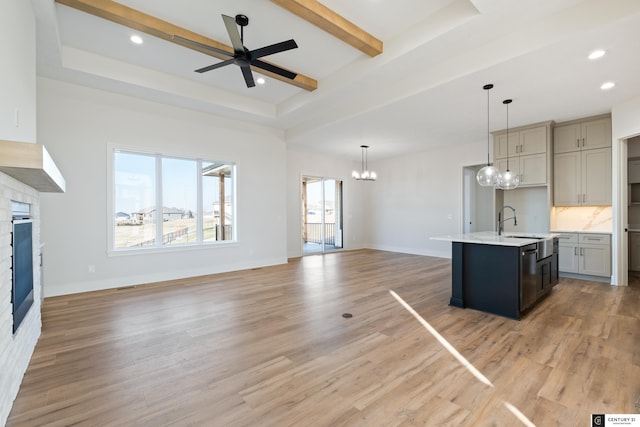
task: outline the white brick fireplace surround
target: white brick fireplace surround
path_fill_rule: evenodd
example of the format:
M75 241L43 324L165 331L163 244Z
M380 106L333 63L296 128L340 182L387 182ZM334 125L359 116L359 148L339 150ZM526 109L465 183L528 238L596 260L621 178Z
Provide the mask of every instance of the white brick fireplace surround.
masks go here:
M0 171L0 368L0 426L4 426L9 414L41 332L41 282L39 262L40 223L39 192ZM11 260L12 252L10 243L12 227L12 201L31 204L31 215L33 222L34 302L24 320L14 335L11 299L12 282L11 267Z

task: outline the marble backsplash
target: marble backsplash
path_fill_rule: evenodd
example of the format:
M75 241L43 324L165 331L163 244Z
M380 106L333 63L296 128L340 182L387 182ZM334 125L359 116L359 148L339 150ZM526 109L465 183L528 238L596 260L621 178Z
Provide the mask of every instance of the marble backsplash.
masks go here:
M552 207L551 214L550 229L558 231L579 231L602 232L611 233L613 228L612 223L612 210L611 206L588 206L584 207Z

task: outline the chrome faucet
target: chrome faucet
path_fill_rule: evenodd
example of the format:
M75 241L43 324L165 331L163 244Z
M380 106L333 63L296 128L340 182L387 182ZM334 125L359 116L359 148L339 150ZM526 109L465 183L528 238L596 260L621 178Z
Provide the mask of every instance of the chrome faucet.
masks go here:
M501 235L504 229L504 222L512 218L514 222L514 226L517 226L516 210L511 206L507 205L504 205L498 212L498 216L497 225L498 235ZM510 208L513 212L513 216L509 218L504 218L506 219L502 220L502 216L503 210L506 208Z

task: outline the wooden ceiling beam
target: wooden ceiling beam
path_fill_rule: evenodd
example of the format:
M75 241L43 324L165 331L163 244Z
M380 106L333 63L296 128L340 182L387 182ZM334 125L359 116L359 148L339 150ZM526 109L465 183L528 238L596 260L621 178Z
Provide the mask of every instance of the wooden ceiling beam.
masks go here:
M320 3L316 0L270 0L274 3L336 37L342 41L358 49L371 57L374 57L383 52L383 42L335 12Z
M171 37L175 35L218 49L227 51L232 55L234 49L230 46L149 15L111 0L54 0L58 3L110 21L194 50L219 59L229 59L224 55L195 46L182 44ZM294 80L255 67L251 67L253 71L306 90L311 92L317 88L317 80L299 73Z

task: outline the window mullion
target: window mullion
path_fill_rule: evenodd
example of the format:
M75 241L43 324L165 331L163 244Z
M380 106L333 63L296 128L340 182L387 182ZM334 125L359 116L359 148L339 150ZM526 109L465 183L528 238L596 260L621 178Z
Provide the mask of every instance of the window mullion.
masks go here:
M162 169L162 157L160 154L156 154L156 222L156 247L163 247L163 196Z
M204 239L203 220L204 213L203 198L203 187L202 160L198 158L197 163L197 181L197 190L196 194L197 200L197 210L196 227L197 243L202 244Z

